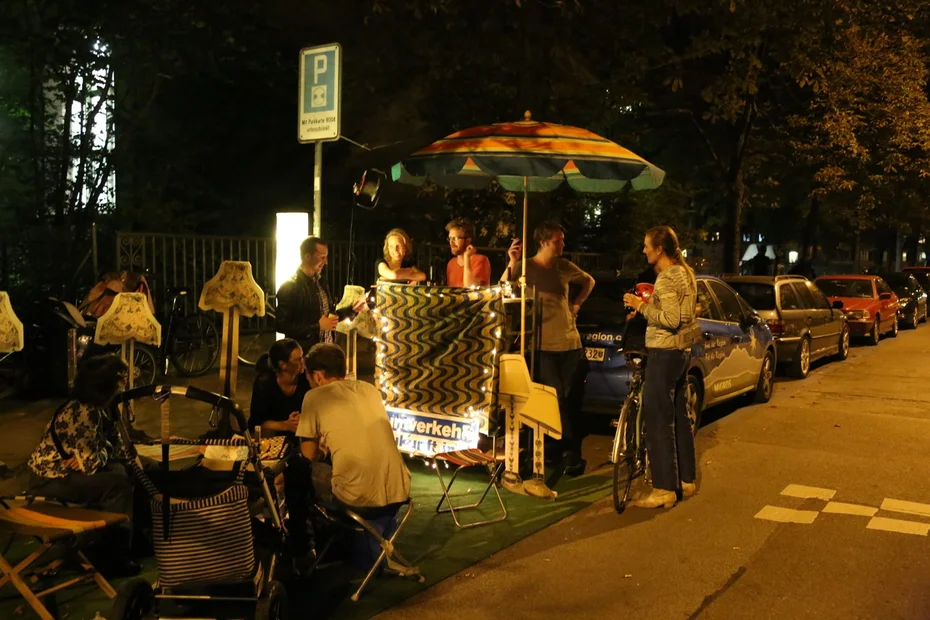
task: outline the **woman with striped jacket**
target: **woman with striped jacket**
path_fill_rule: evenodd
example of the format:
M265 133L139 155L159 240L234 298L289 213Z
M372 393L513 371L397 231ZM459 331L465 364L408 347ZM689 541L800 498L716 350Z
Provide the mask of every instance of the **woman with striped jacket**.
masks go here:
M658 273L653 294L648 304L630 293L624 296L625 304L640 313L648 322L646 334L647 359L643 396L647 446L654 487L651 493L632 502L636 506L650 508L675 506L679 493L686 498L694 494L696 474L694 439L686 408L685 393L692 346L699 340L700 332L695 311L697 287L694 273L685 261L674 230L660 225L646 232L643 252Z

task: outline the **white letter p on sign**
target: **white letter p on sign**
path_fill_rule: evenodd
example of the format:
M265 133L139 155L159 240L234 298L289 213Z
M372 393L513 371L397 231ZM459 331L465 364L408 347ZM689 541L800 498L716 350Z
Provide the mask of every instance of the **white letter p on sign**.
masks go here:
M318 84L320 75L326 73L328 64L327 57L323 54L319 54L314 57L313 84Z

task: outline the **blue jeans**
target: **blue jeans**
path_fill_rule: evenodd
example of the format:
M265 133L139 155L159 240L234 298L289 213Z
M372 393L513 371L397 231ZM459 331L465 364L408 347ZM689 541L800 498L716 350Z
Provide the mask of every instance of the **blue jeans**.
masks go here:
M643 390L646 439L646 445L649 457L654 489L678 490L681 482L693 482L696 477L695 451L693 435L687 413L685 398L688 366L691 358L690 352L671 349L661 349L649 348Z

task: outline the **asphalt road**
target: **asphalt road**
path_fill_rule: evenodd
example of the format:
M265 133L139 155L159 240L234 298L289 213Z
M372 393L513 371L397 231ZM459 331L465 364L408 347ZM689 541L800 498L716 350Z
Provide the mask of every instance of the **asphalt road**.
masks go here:
M848 361L816 365L806 381L779 380L770 404L710 409L698 437L699 493L669 510L630 509L616 516L608 499L508 548L379 616L385 619L442 617L471 618L620 618L655 619L808 618L930 618L930 338L930 325L902 333L895 339L885 339L876 347L854 346ZM585 453L607 454L608 437L591 437Z

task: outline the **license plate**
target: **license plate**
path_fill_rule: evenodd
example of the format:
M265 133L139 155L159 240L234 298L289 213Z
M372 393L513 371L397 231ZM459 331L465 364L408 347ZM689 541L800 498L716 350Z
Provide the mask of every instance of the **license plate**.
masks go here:
M588 361L597 362L603 362L605 358L605 348L589 348L585 347L585 356Z

